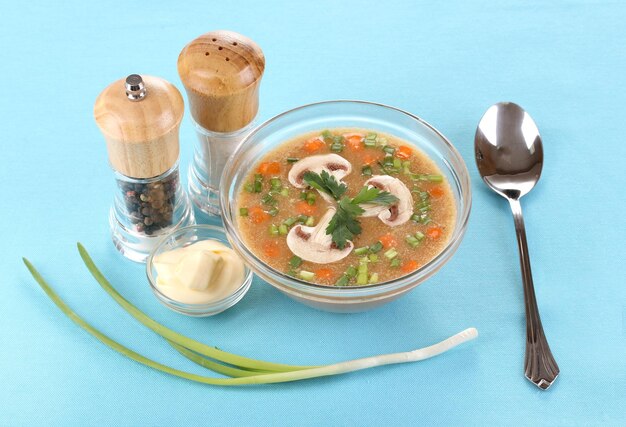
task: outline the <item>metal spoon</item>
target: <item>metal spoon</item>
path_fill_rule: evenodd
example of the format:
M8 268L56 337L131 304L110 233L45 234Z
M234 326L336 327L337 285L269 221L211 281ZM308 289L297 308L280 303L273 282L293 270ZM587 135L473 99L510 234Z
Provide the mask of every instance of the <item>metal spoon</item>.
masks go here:
M490 188L508 200L512 209L517 236L524 289L527 332L525 359L525 376L538 387L545 390L554 382L560 372L551 352L544 333L539 314L535 296L520 198L529 192L539 180L543 163L543 153L542 142L537 126L528 113L515 103L503 102L491 106L486 112L479 123L475 137L475 153L477 166L484 181Z

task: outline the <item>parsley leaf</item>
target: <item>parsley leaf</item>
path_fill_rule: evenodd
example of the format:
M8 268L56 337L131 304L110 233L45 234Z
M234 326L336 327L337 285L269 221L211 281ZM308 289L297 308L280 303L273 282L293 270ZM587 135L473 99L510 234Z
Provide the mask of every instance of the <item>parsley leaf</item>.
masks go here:
M370 187L364 186L357 195L353 198L352 203L357 204L365 203L385 205L390 205L398 201L398 198L390 193L385 191L381 191L374 187Z
M347 186L343 183L339 183L334 176L330 175L327 171L323 170L320 174L310 171L306 172L303 177L304 182L311 187L327 194L328 194L336 200L339 200L347 190Z
M345 248L348 240L352 240L354 236L362 232L362 227L357 218L366 211L358 204L364 203L390 205L399 199L387 192L382 192L376 188L371 188L363 187L357 196L352 199L346 196L342 197L338 204L337 211L326 228L326 234L332 235L332 241L340 250Z
M352 240L356 234L360 234L362 230L360 223L356 218L365 211L357 204L353 204L350 198L344 196L339 202L337 211L326 228L326 234L331 234L333 243L340 249L344 249L348 240Z
M364 203L388 206L398 201L397 197L388 192L379 190L378 188L364 186L354 198L350 198L344 195L347 190L346 184L340 182L326 171L323 171L319 174L308 170L303 176L303 182L309 186L334 198L338 203L337 210L326 228L326 234L332 236L332 240L336 247L341 250L345 248L348 240L352 240L354 237L362 232L361 224L357 218L366 211L359 205Z

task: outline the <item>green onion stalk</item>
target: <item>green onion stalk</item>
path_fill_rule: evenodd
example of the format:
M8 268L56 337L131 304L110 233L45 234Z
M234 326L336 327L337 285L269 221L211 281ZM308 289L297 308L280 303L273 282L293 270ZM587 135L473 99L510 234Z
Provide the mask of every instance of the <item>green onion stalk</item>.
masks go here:
M212 385L227 386L289 382L319 377L335 375L386 365L420 361L443 353L458 345L476 338L478 334L476 328L469 328L445 340L431 346L407 352L381 355L320 366L303 366L283 364L261 361L229 353L188 338L156 322L120 295L99 270L84 247L79 242L78 247L80 255L91 274L106 292L126 311L141 323L165 339L176 350L185 357L201 366L230 378L209 377L179 370L152 360L120 344L91 325L70 308L58 295L29 261L24 258L24 263L35 280L57 307L69 318L108 347L137 362L162 372L192 381Z

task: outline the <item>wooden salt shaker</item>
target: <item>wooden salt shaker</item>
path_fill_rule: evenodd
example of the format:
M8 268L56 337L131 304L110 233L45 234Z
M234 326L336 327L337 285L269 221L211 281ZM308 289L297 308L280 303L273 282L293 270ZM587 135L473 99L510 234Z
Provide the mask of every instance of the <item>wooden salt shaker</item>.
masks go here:
M259 99L259 88L265 65L265 60L262 50L254 41L240 34L229 31L214 31L202 35L189 43L181 52L178 59L178 72L186 90L191 112L198 138L193 162L189 171L189 191L193 202L202 211L211 215L220 215L219 200L219 183L224 165L238 144L251 130L258 111Z
M179 227L193 224L194 218L190 203L179 182L179 126L183 116L184 107L181 93L171 84L161 78L134 74L110 84L98 97L94 107L95 120L105 139L110 163L114 171L118 189L109 217L113 241L117 249L125 256L135 261L145 261L151 250L161 237Z

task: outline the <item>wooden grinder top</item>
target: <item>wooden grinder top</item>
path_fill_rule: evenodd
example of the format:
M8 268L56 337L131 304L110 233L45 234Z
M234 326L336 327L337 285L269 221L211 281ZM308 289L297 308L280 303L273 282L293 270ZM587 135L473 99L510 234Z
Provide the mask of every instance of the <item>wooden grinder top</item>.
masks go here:
M257 113L260 82L265 68L265 59L261 48L252 40L238 33L220 30L207 33L190 42L181 52L178 59L178 72L187 92L192 116L199 125L208 130L216 132L231 132L243 128L253 120Z
M110 162L113 168L124 175L134 178L150 178L160 175L173 167L178 160L179 152L179 126L183 116L184 106L181 94L172 84L161 78L146 75L140 76L135 74L114 82L102 91L95 102L94 111L95 120L105 138Z

